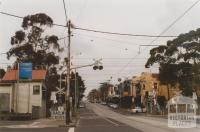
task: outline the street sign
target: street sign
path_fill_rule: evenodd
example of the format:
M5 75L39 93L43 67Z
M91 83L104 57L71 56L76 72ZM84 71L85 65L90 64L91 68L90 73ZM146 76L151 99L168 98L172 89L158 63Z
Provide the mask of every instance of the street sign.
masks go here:
M19 66L19 79L32 79L32 63L20 63Z
M56 92L51 92L51 95L50 100L55 101L56 99Z
M57 91L56 93L59 94L65 94L64 89L65 88L60 88L56 87Z

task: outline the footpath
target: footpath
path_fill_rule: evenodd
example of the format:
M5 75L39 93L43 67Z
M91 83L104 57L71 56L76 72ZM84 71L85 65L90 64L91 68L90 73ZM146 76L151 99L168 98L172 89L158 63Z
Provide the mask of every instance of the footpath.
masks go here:
M69 125L65 125L65 120L55 119L47 118L34 120L22 121L9 121L1 120L0 123L0 128L39 128L56 127L72 127L76 126L78 119L78 117L74 117L72 120L72 121Z

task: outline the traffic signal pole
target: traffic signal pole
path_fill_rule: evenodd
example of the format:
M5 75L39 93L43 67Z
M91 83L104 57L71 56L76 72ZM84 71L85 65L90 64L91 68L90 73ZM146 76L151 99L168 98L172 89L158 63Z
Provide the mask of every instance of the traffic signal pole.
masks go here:
M67 24L68 30L68 55L67 59L68 57L67 66L67 84L66 95L65 99L66 103L66 125L69 125L71 121L71 116L70 112L71 114L71 110L70 106L71 108L70 101L70 57L71 59L70 54L70 50L71 46L70 48L71 42L71 21L69 20Z

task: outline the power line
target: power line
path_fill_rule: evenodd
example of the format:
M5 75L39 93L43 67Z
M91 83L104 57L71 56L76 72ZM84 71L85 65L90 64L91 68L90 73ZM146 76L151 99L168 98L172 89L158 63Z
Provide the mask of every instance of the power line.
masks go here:
M87 31L89 32L93 32L105 34L116 35L125 36L140 37L151 37L162 38L160 37L164 38L173 37L178 37L176 36L171 36L173 35L169 36L165 35L166 36L158 35L147 35L143 34L145 35L139 34L141 35L137 34L122 33L117 33L113 32L103 31L90 29L77 27L78 26L73 26L72 28L74 29ZM5 15L14 17L22 19L25 18L17 15L15 15L8 13L4 12L0 12L0 14L4 14ZM56 23L52 24L59 27L67 27L67 26L59 24L54 24Z
M176 23L190 11L194 6L200 2L200 0L198 0L192 4L184 13L183 11L183 14L178 17L166 28L158 35L158 37L157 37L153 40L151 41L149 45L150 45L155 42L158 38L165 33ZM135 58L140 55L138 54L134 56L119 72L116 73L118 74L126 68L134 59ZM143 49L140 53L145 50L147 49L147 47Z
M159 34L159 36L163 35L165 33L175 24L189 12L194 6L200 2L200 0L198 0L192 4L184 13L183 11L183 14L178 17L166 28ZM159 37L156 38L152 41L151 41L150 45L151 44L156 41Z
M65 13L66 23L67 21L67 13L66 9L65 0L63 0L64 11Z
M23 17L15 15L8 13L4 12L0 12L0 13L5 15L10 16L17 18L23 19Z
M160 36L152 35L148 35L136 34L122 33L111 32L105 31L95 30L86 28L77 27L77 26L72 28L85 31L94 32L106 34L116 35L127 36L142 37L178 37L176 36L166 36L168 35L164 36L158 35Z
M1 14L13 17L21 19L25 18L17 15L16 15L4 12L0 12L0 14ZM59 27L67 27L67 26L59 24L52 24Z
M0 55L3 55L8 53L6 52L2 53L0 53Z

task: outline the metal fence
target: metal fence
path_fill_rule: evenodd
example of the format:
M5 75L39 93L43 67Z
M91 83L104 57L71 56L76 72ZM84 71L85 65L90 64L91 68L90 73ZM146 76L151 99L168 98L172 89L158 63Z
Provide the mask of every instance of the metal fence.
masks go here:
M65 114L66 116L65 112L57 111L51 111L51 119L60 120L65 120Z

